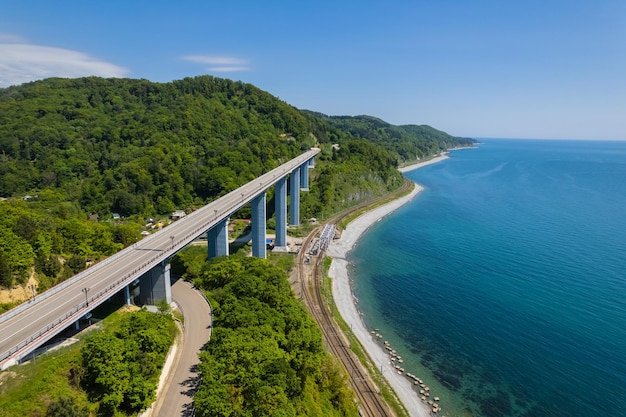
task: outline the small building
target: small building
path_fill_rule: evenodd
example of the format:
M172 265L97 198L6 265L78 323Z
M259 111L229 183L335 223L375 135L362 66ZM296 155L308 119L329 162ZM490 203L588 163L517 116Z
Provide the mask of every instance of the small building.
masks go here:
M183 210L177 210L173 212L170 217L171 220L178 220L186 216L186 212Z
M113 220L120 220L121 217L119 213L112 213L112 216Z

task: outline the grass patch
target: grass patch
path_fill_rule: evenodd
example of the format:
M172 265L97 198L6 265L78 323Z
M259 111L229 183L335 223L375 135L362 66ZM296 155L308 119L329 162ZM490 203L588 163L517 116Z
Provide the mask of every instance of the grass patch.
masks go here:
M0 373L0 411L0 416L6 417L44 416L50 403L61 397L73 397L77 405L90 407L90 411L95 412L95 407L88 402L86 393L79 389L73 382L71 378L71 368L80 361L80 342L67 347L62 348L57 351L44 354L22 365L12 367Z
M71 398L80 408L87 407L92 415L96 415L97 404L90 403L86 392L79 387L79 379L73 370L77 369L81 361L81 349L85 340L97 326L91 326L88 331L84 331L71 337L78 339L77 343L42 354L21 365L12 367L0 373L0 417L45 416L48 405L62 397ZM120 329L123 319L129 311L137 307L124 307L105 303L93 311L93 317L104 317L98 325L106 332L113 332Z
M184 317L183 313L179 310L173 310L172 313L174 319L178 321L184 325Z
M306 220L303 220L303 223L296 227L289 227L289 235L293 236L294 237L306 237L316 226L317 228L317 223L311 223Z
M0 303L0 314L1 314L9 310L18 305L18 303Z
M290 253L275 253L268 250L268 261L273 265L279 268L287 273L292 270L295 264L295 256Z

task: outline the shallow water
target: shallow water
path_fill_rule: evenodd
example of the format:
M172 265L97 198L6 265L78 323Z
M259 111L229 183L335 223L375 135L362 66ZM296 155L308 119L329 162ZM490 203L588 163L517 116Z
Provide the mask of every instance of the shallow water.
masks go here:
M427 188L416 199L370 228L350 254L356 295L367 326L378 329L405 358L405 370L424 378L441 401L447 415L504 416L626 416L626 142L485 140L477 149L453 151L451 159L405 174Z

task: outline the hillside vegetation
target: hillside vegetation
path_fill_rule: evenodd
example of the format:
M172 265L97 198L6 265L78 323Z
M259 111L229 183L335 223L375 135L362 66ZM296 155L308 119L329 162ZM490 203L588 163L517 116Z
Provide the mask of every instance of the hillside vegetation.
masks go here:
M441 149L467 143L436 131L437 135L407 127L395 127L370 117L338 118L300 111L252 85L208 76L203 76L165 83L155 83L145 80L88 78L43 80L0 90L0 198L0 208L4 215L0 220L0 288L24 283L34 271L41 291L139 239L142 228L149 218L167 217L175 209L192 210L232 190L313 146L323 148L312 174L310 192L302 194L301 214L303 218L314 217L322 218L342 209L386 193L400 186L402 178L396 169L397 162L431 155ZM237 216L249 217L249 209L244 208ZM122 220L111 221L114 213L120 214Z
M177 332L173 319L166 309L158 313L151 313L144 309L136 311L121 310L109 315L97 326L100 330L92 327L91 332L77 335L78 342L35 358L30 362L3 372L0 387L0 417L44 416L49 417L86 417L95 416L106 417L137 416L139 411L148 407L155 399L156 389L165 358Z
M217 259L205 265L194 281L210 297L214 310L214 322L212 339L200 355L202 384L194 397L196 415L204 417L253 416L317 416L321 417L358 415L352 392L348 388L345 374L337 363L325 352L321 333L300 302L294 297L284 272L263 259L230 257Z
M395 126L375 117L367 116L328 116L318 113L308 112L329 125L358 138L363 138L380 146L396 157L398 164L416 161L431 156L448 149L463 146L472 146L477 142L472 139L455 137L427 125L407 125Z

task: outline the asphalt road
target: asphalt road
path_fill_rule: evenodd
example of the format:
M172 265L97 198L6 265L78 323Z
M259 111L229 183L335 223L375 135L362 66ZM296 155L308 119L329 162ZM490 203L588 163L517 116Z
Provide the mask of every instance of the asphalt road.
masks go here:
M295 158L194 212L173 224L125 249L51 289L37 296L34 301L27 302L0 316L0 369L4 368L44 343L129 284L161 262L166 261L178 251L219 222L229 216L296 168L315 156L321 150L314 148Z
M210 338L212 321L210 306L200 292L192 288L191 284L179 279L172 287L172 297L184 315L184 328L182 341L161 394L157 400L152 416L161 417L171 417L175 416L188 417L193 416L193 395L199 386L200 378L197 372L197 365L199 361L198 354Z

